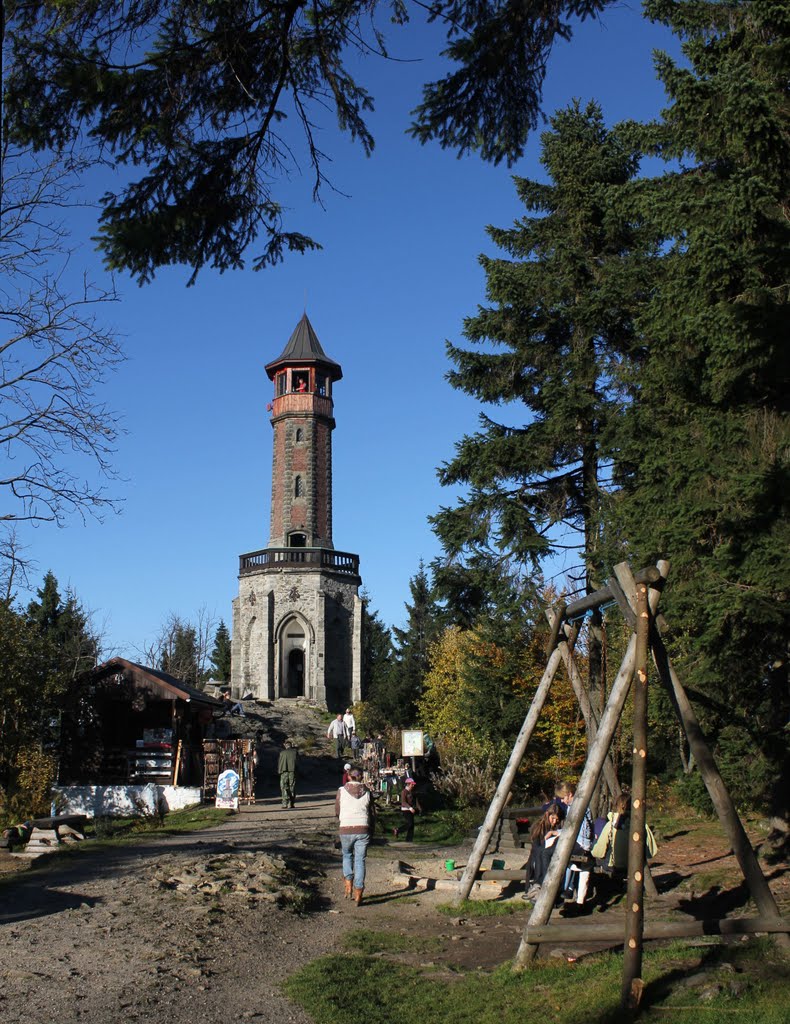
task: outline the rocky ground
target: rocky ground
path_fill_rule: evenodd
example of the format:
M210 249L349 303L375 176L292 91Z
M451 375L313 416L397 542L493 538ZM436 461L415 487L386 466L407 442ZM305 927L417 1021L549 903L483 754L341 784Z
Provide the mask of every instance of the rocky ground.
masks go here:
M185 1024L198 1018L205 1024L242 1020L309 1023L309 1018L280 994L280 979L314 958L342 949L343 933L360 927L401 932L421 941L433 937L431 960L437 970L488 969L515 955L526 913L494 918L450 917L436 912L436 904L451 900L450 892L404 890L400 870L404 864L412 876L445 880L444 859L452 856L462 865L465 849L432 851L379 839L369 855L365 903L359 909L343 898L333 810L339 768L324 737L325 724L310 707L248 705L249 717L231 722L236 735L264 732L258 800L216 829L101 850L78 849L7 877L0 888L0 1014L5 1024L26 1020L103 1024L121 1010L125 1020L166 1020L171 1024ZM738 886L725 840L713 830L689 828L664 838L655 869L667 909L716 892L731 902ZM274 776L278 746L286 735L298 742L303 752L301 792L295 810L282 810ZM777 862L768 869L777 898L788 907L787 864ZM715 868L716 876L694 886L691 874Z

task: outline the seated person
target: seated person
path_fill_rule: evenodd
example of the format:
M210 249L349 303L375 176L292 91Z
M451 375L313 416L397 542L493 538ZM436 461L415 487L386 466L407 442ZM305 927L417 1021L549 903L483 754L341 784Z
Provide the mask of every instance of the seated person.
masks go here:
M531 900L536 897L544 880L557 838L561 830L563 815L559 804L551 803L531 832L531 840L532 844L527 869L527 878L528 888L522 898Z
M234 702L232 697L230 691L223 691L223 699L225 702L225 707L230 715L237 714L242 717L246 717L241 701ZM227 705L233 705L229 707L229 709Z
M627 870L630 815L630 797L622 794L615 804L614 809L607 814L607 821L593 847L592 852L596 860L605 868L621 875Z
M567 870L565 875L563 896L580 906L584 904L590 879L591 870L573 862ZM585 811L571 854L572 857L577 857L592 861L591 851L595 840L593 820L588 807ZM569 809L573 805L576 787L574 783L564 783L557 787L556 793Z
M593 855L603 868L616 875L622 876L627 872L630 838L631 804L630 795L623 794L615 803L614 810L608 813L606 823L592 850ZM648 860L654 855L657 849L655 838L648 824L645 825L645 855Z

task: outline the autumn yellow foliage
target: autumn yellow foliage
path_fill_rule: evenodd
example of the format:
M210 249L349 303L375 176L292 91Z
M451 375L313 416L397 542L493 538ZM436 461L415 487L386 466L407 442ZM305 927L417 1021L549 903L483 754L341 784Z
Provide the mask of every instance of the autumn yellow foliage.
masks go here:
M483 637L479 631L451 627L442 634L431 650L430 666L418 706L421 724L436 740L445 761L482 766L502 772L545 667L545 657L537 641L527 639L519 649L499 645ZM584 759L585 747L584 727L570 683L557 675L520 770L520 788L535 794L553 790L554 782L578 771Z

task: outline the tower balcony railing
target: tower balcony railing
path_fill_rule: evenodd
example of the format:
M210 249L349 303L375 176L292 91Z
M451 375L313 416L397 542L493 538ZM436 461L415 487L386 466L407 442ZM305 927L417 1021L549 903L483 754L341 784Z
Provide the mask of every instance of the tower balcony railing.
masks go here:
M307 412L312 414L329 418L333 418L333 404L331 398L314 393L306 392L302 393L296 392L292 392L276 396L271 404L271 411L273 416Z
M295 566L316 567L355 576L359 576L359 555L336 551L332 549L303 547L275 547L241 555L239 570L240 575L278 567Z

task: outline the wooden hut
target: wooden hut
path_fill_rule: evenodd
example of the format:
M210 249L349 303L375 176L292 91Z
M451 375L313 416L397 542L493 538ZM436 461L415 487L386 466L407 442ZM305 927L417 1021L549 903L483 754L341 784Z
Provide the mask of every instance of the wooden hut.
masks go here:
M217 712L223 709L223 702L167 673L115 657L80 677L75 687L73 701L60 722L60 760L57 799L69 809L89 814L128 813L141 805L141 790L146 787L146 798L149 804L152 785L157 788L157 802L169 808L199 801L203 775L203 742Z

